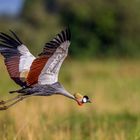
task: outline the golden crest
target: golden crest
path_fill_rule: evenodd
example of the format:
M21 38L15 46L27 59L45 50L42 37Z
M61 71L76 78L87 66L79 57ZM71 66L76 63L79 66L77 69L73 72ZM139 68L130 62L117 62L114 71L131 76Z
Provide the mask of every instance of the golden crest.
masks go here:
M84 96L79 93L75 93L74 96L76 99L82 99L83 97Z

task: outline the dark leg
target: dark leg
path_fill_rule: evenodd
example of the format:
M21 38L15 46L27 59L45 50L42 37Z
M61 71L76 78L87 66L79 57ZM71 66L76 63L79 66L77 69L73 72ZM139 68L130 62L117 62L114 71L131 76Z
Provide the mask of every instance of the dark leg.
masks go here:
M31 95L20 96L22 95L18 96L15 96L17 97L10 99L6 101L3 101L3 105L4 106L0 107L0 110L5 110L9 108L19 102L28 97L33 96ZM10 101L15 101L10 104L8 105L4 105L8 103L8 102L12 102Z
M15 100L21 97L20 96L20 95L17 96L13 98L10 98L10 99L3 101L5 100L2 100L0 101L0 105L3 105L7 103Z

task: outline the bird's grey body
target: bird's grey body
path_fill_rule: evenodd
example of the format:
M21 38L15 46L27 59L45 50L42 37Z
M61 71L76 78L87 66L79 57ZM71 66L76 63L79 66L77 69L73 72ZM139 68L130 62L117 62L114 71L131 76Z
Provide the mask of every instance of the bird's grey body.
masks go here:
M36 84L30 87L24 88L21 89L16 91L16 92L21 94L22 97L22 93L25 97L25 95L40 96L46 96L57 95L55 94L60 95L62 95L70 98L75 100L75 97L72 95L66 90L65 89L59 82L56 82L56 83L48 85L42 85Z
M45 96L58 95L62 95L74 100L77 101L77 99L66 90L65 91L64 87L58 82L55 83L50 85L42 85L36 84L32 86L20 89L15 91L11 91L10 93L16 93L20 94L15 97L5 101L1 100L3 101L0 101L0 104L4 105L3 107L0 107L0 110L5 110L12 106L20 101L21 101L26 98L34 96ZM11 103L11 104L4 106L8 103ZM12 103L11 102L12 100Z

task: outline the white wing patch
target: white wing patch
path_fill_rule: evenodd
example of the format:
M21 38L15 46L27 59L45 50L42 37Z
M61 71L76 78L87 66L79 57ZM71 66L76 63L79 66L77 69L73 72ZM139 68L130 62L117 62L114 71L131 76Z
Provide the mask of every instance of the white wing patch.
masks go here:
M47 84L52 84L58 81L58 74L61 66L63 62L66 57L68 52L68 48L70 44L70 42L68 41L66 41L60 45L56 50L55 52L50 58L46 64L41 72L40 77L39 75L38 83L42 85Z
M27 47L26 46L22 44L23 45L21 45L17 47L21 55L20 57L19 68L19 72L22 72L29 71L30 67L32 63L35 58L29 51Z

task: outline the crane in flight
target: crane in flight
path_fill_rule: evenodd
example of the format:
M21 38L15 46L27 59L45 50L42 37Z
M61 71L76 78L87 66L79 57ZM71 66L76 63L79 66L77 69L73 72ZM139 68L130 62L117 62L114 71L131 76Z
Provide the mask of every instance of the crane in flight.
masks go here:
M14 32L10 30L12 36L9 35L1 32L0 35L0 52L2 56L3 54L5 64L8 72L12 80L14 80L17 84L21 86L21 89L14 91L10 91L10 93L17 93L19 94L15 97L7 100L1 100L0 103L0 110L5 110L19 102L28 97L35 96L43 96L58 95L62 95L74 100L75 101L80 105L90 102L89 98L87 95L83 96L81 94L77 93L73 95L68 92L58 81L58 77L60 68L62 64L68 53L68 49L70 45L70 41L71 35L70 30L71 29L67 28L66 29L62 31L53 38L50 42L46 43L44 47L42 52L36 58L32 55L28 49Z

